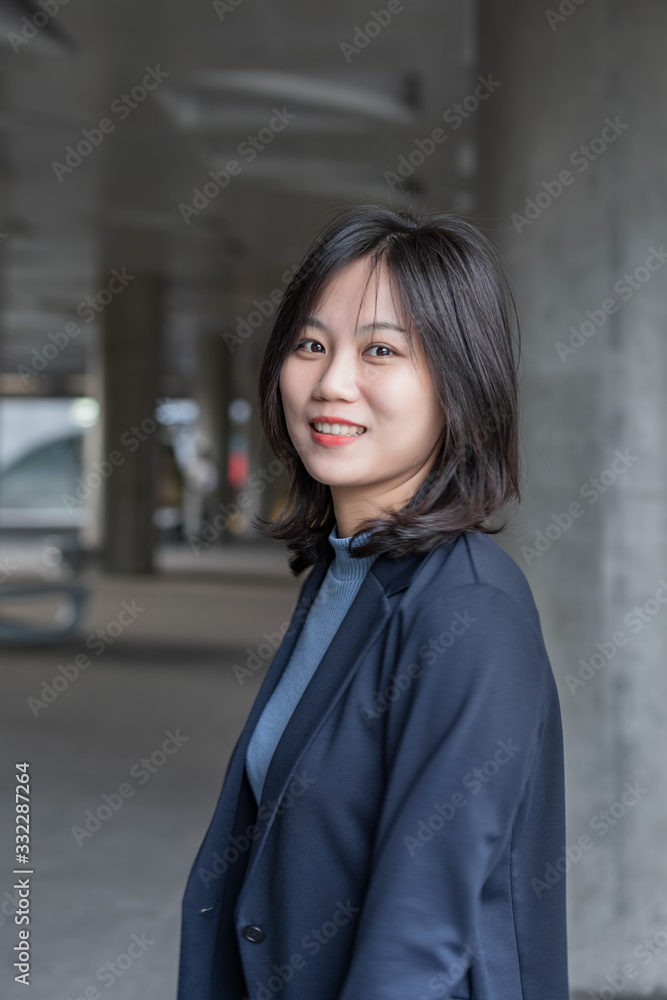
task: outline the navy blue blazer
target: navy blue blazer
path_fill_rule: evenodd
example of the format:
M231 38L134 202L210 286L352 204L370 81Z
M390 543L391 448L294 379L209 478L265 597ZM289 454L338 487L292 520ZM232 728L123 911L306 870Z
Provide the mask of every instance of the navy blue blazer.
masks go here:
M304 582L290 626L273 659L232 756L215 813L192 868L183 900L179 1000L432 1000L438 996L471 1000L568 1000L565 877L542 882L547 865L562 857L565 840L562 730L558 696L533 597L523 571L490 535L467 532L420 555L395 559L378 556L289 721L268 768L259 811L243 768L249 739L289 657L334 550L316 564Z

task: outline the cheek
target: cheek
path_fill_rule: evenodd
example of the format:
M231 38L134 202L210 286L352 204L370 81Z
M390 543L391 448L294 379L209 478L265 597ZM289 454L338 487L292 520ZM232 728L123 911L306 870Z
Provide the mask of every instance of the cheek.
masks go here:
M425 383L414 377L403 378L374 386L372 390L373 398L372 406L378 420L390 433L396 449L418 453L430 450L440 434L444 425L444 417L433 386L431 382Z
M279 388L284 410L286 415L293 409L298 399L298 382L294 377L294 369L288 359L282 366L279 381Z
M370 371L364 387L365 394L375 413L392 422L405 421L407 426L433 423L440 409L432 382L428 376L419 378L414 370L406 370L384 371L377 368Z
M444 413L438 398L437 391L425 363L419 366L419 370L414 372L404 395L406 402L406 412L412 413L414 422L419 424L421 433L433 439L437 438L444 425Z

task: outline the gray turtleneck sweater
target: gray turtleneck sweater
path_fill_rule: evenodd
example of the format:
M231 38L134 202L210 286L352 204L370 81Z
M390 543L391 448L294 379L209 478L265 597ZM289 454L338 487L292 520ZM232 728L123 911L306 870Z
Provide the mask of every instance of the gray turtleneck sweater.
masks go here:
M335 524L328 538L336 553L311 605L291 656L253 731L246 755L246 771L258 805L260 801L265 778L273 753L296 706L347 612L377 554L360 559L350 554L350 537L339 538ZM356 544L370 537L365 531Z

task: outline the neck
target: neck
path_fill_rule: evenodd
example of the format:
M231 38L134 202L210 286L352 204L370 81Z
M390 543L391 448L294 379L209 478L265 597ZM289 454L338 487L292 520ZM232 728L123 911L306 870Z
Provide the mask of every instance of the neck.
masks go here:
M400 509L410 500L426 477L431 466L434 457L433 454L427 464L415 472L407 479L380 484L374 488L363 486L330 486L339 538L345 538L353 535L364 521L370 518L387 517L394 511Z

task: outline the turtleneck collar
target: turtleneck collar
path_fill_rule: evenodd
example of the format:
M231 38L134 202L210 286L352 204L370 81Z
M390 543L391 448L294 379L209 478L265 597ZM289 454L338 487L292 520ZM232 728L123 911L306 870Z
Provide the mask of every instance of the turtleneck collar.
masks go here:
M335 557L330 566L330 572L337 580L349 580L362 579L366 574L370 566L377 557L378 553L360 558L352 555L350 549L352 536L340 538L337 531L337 524L334 525L329 535L329 541L335 552ZM370 530L361 534L355 541L355 548L367 540L371 534Z

